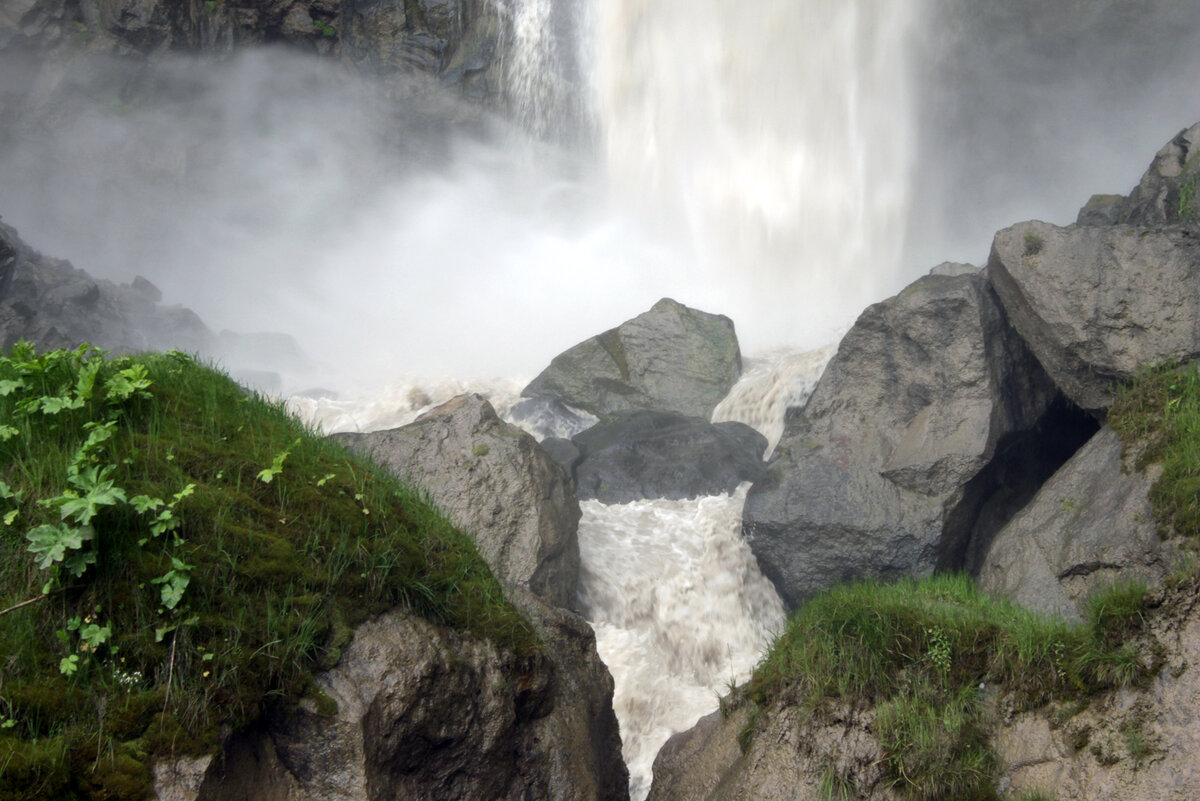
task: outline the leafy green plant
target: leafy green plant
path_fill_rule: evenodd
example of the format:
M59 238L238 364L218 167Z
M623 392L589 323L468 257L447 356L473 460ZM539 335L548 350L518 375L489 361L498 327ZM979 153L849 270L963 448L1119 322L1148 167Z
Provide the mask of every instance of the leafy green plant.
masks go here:
M276 404L248 394L222 374L178 353L111 359L89 348L41 353L21 342L0 361L0 581L0 653L5 654L0 698L0 801L71 798L142 799L150 792L152 762L167 755L211 753L224 731L237 731L275 705L292 705L313 691L313 672L334 666L358 623L399 605L430 620L481 636L523 656L541 648L529 623L512 607L469 538L384 470L308 430Z
M1027 232L1024 236L1024 247L1023 256L1033 256L1041 253L1044 248L1044 239L1039 235L1032 232Z

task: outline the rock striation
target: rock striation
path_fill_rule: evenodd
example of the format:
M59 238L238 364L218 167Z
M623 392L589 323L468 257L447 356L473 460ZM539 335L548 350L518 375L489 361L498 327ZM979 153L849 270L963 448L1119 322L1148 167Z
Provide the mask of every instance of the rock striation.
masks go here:
M375 459L403 480L417 486L458 526L473 536L481 555L497 575L510 584L525 587L557 607L575 607L579 573L578 524L581 513L567 474L529 435L501 420L489 402L480 395L463 395L433 409L408 426L366 434L334 434L334 438Z
M523 397L554 399L602 418L615 412L637 410L672 412L706 419L736 381L741 371L741 357L733 322L726 317L698 311L665 297L648 311L608 331L580 343L554 358L549 366L523 390Z

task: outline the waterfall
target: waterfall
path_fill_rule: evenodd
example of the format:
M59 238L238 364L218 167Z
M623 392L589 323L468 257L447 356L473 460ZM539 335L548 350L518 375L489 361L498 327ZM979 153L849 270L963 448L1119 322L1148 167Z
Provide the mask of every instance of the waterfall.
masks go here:
M859 0L597 0L591 10L592 48L589 59L594 88L595 115L601 125L610 177L623 200L688 239L698 260L696 280L723 280L738 304L756 309L754 349L781 343L818 347L869 303L897 289L915 147L909 39L922 3Z

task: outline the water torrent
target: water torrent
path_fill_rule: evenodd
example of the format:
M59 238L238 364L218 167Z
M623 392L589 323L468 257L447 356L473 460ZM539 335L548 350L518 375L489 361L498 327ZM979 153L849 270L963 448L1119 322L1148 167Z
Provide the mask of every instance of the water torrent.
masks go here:
M623 750L631 775L631 797L640 801L649 790L654 755L671 734L692 727L698 718L716 709L718 699L733 685L745 680L761 653L783 626L783 609L774 588L759 572L756 561L741 536L741 512L748 484L734 494L679 501L653 500L608 506L595 501L584 501L580 532L582 594L585 614L597 632L597 648L615 680L614 706L621 726Z

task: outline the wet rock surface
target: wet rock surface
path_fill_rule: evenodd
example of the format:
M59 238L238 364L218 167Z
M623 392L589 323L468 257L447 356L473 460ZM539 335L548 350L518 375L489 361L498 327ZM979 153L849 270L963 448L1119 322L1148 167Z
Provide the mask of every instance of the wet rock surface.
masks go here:
M765 465L761 458L767 444L766 439L755 430L741 423L710 423L703 419L668 413L641 411L620 413L574 437L569 448L558 439L547 449L572 470L580 500L596 499L609 505L653 498L679 499L733 492L742 481L754 481L765 475Z
M521 392L527 398L553 398L600 417L619 411L640 410L671 412L707 419L735 382L741 371L741 357L733 323L728 317L697 311L670 299L662 299L648 311L608 331L584 341L554 358L549 366Z
M1001 439L1034 426L1054 400L1055 390L1010 326L983 274L923 277L896 296L866 310L843 340L803 411L792 414L767 477L752 486L743 515L743 529L764 572L791 608L825 587L865 575L886 578L925 574L945 563L944 554L963 551L985 499L972 483L992 462Z

